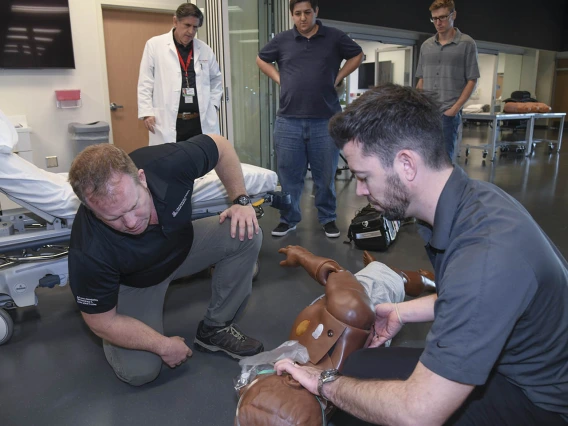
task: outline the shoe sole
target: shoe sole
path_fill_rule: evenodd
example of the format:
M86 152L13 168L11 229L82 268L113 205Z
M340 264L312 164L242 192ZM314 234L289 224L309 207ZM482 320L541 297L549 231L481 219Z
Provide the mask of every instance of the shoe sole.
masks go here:
M295 230L296 228L296 226L294 226L283 232L272 231L271 234L273 236L284 236L291 231Z
M208 345L202 342L195 338L194 343L194 348L201 352L208 353L223 352L234 359L240 360L247 357L251 356L256 354L248 355L239 355L228 351L217 346ZM264 352L264 347L261 345L261 350L256 353Z
M340 232L336 233L331 233L325 232L325 235L330 238L336 238L340 236Z

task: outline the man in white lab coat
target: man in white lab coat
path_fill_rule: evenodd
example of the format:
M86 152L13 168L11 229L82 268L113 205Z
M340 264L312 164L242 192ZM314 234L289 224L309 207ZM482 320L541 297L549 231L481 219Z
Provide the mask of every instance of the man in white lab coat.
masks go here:
M173 18L174 28L168 33L154 37L147 41L140 66L138 86L138 115L150 133L149 145L186 140L198 134L219 134L218 110L220 106L222 91L222 76L214 53L208 45L194 38L203 21L203 15L198 7L190 3L183 3L178 8Z

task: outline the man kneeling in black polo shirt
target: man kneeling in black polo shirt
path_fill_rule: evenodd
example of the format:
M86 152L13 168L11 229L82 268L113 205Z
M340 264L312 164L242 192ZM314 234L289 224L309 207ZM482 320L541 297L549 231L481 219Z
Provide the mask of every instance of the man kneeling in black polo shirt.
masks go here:
M222 351L237 359L263 351L262 343L243 334L233 322L251 293L253 268L261 246L262 236L254 210L246 193L240 162L231 144L223 137L216 135L200 135L183 142L145 147L128 154L113 145L104 144L88 147L77 156L71 167L69 181L82 203L74 222L71 237L69 263L71 289L87 324L96 335L102 338L106 357L119 379L136 386L150 382L158 376L163 362L173 368L183 363L193 353L180 336L167 337L163 335L163 303L168 285L174 279L195 273L212 264L216 264L210 303L204 318L199 324L195 341L196 348L207 351ZM214 168L235 204L219 216L198 220L193 227L191 199L194 181Z

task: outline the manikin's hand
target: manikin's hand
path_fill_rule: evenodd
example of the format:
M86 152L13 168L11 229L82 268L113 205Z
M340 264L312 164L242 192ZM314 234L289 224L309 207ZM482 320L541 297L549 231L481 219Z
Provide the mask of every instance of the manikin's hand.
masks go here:
M402 325L397 314L393 303L385 303L383 304L376 305L375 310L376 318L374 328L374 335L370 344L369 347L378 347L394 337L399 332L402 327Z
M280 264L282 266L295 267L301 265L300 259L308 256L306 255L313 255L312 253L303 247L295 245L289 245L284 248L279 248L278 252L286 255L287 257L286 259L281 261Z
M155 134L155 117L153 116L149 116L144 118L143 122L146 129Z
M170 368L174 368L180 365L192 356L192 352L190 348L185 344L185 339L181 337L177 336L169 337L168 338L167 342L164 346L161 353L159 354L165 364L166 363Z
M243 206L238 204L235 204L221 213L219 223L223 223L227 217L231 219L231 237L235 238L237 234L237 228L238 230L240 242L245 240L245 232L249 239L253 238L254 234L258 234L260 229L259 227L255 209L252 205Z

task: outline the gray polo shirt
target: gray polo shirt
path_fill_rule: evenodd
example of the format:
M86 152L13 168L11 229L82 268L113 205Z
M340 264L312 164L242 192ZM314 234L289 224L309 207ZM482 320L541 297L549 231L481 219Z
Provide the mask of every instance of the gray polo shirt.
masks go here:
M520 387L532 402L543 409L559 413L568 421L568 264L556 247L519 202L492 184L470 179L462 169L456 166L443 190L436 209L433 230L423 226L420 232L427 242L426 249L435 269L438 298L434 306L435 319L427 338L425 349L420 360L428 369L449 380L472 385L483 385L493 370L503 375L512 383Z
M415 77L423 79L423 89L437 94L439 100L442 104L442 111L445 111L453 106L460 96L468 81L478 79L480 75L478 64L477 49L475 42L472 38L456 29L456 33L452 41L445 45L441 45L438 40L438 34L426 40L421 46L419 60Z

